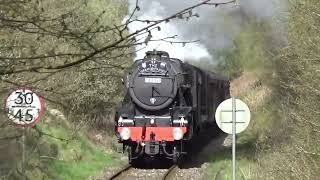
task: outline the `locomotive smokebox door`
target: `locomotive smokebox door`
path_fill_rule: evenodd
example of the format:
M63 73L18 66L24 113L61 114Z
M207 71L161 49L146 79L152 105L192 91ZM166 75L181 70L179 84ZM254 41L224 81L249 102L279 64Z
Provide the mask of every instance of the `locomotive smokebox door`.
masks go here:
M130 87L129 92L134 102L139 106L145 109L150 110L159 110L164 108L168 106L173 100L176 95L177 91L177 85L175 79L175 77L171 71L169 63L162 61L152 60L152 57L151 60L144 61L143 60L139 66L133 73L130 80Z

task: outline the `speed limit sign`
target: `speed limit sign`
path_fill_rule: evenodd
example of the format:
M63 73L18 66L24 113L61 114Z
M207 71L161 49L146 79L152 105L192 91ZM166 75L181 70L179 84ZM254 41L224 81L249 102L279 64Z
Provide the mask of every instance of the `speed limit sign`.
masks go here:
M40 118L43 112L43 105L42 98L40 97L36 94L30 89L24 88L20 88L16 90L10 93L10 94L7 98L5 104L5 108L9 119L15 124L23 127L36 125L35 124L40 120Z

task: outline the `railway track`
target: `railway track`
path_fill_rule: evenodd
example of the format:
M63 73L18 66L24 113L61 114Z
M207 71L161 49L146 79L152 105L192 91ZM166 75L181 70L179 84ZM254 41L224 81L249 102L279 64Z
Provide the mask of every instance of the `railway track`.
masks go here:
M126 174L131 170L134 168L129 164L127 165L122 168L109 178L109 180L121 179L122 176Z
M177 165L174 165L170 167L166 172L162 178L162 180L172 180L175 173L178 169L179 169Z
M127 178L125 177L130 177L130 172L136 170L132 166L128 164L122 168L109 178L109 180L119 180ZM174 165L169 168L168 168L161 178L163 180L168 180L173 179L173 177L175 173L178 169L178 166L176 165Z

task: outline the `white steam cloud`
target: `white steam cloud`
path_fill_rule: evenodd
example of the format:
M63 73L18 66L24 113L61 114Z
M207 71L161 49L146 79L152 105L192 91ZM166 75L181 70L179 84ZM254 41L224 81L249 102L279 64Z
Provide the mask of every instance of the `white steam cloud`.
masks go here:
M161 24L161 31L153 30L152 33L152 39L159 39L176 35L179 35L171 41L187 41L200 40L199 42L186 44L184 47L182 44L172 44L165 42L149 42L145 49L137 52L136 59L139 59L144 57L146 51L152 50L154 49L166 51L173 57L183 60L187 59L190 60L213 59L215 55L215 50L227 47L233 45L233 40L235 36L239 31L242 25L251 19L267 19L274 22L273 18L283 11L285 7L285 5L282 0L240 0L238 7L233 4L220 6L217 8L210 6L201 6L192 11L199 14L201 18L192 17L189 21L178 19L172 20L168 23ZM136 18L144 20L156 20L165 18L183 9L200 2L200 0L139 0L139 6L141 10L134 14ZM133 32L148 25L148 24L141 22L135 22L129 25L129 31ZM136 4L136 0L129 0L129 12L132 12ZM216 0L215 2L223 2L227 0ZM142 45L135 48L138 49L146 45Z

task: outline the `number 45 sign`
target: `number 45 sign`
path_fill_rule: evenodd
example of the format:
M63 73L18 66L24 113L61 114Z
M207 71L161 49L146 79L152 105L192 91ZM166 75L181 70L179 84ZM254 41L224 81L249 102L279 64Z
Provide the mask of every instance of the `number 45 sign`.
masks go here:
M12 92L7 98L5 104L5 108L8 116L11 121L15 124L23 127L32 126L36 124L40 119L41 116L43 112L43 105L42 98L37 95L30 89L25 88L21 88Z

